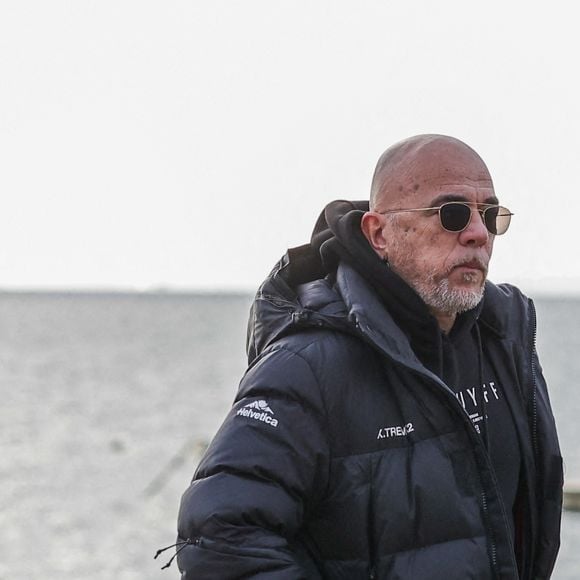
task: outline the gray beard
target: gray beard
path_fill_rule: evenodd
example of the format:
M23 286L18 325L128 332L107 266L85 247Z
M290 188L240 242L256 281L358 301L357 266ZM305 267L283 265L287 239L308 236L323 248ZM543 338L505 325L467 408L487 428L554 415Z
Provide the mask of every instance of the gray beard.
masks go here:
M425 284L411 284L427 306L438 311L450 314L459 314L475 308L483 299L484 291L484 284L479 288L471 290L459 289L450 289L448 278L444 278L437 283Z

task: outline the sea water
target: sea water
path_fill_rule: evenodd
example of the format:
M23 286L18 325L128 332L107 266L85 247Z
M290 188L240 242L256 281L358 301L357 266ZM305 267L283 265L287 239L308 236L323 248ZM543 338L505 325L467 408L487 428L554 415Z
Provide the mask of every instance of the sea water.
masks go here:
M176 566L162 572L160 568L171 555L172 549L153 561L155 549L174 542L178 504L201 453L230 406L245 365L245 334L250 295L102 294L3 294L0 298L0 580L41 580L148 580L178 577ZM580 299L538 299L538 349L549 385L565 458L567 478L580 480L580 390L576 384L580 371ZM554 579L575 580L580 576L580 514L565 511L561 552Z

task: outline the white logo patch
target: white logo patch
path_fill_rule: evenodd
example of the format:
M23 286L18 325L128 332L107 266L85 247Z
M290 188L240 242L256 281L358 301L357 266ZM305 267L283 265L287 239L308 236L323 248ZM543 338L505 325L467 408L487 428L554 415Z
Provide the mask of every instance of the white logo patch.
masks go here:
M273 412L265 400L259 400L248 404L243 408L254 408L260 411L264 411L273 414Z
M404 425L385 427L380 428L377 435L377 439L383 439L397 437L402 437L414 431L413 423L408 423Z
M237 411L236 415L246 417L269 424L273 427L277 427L278 423L277 419L273 417L274 413L265 400L258 400L246 405Z

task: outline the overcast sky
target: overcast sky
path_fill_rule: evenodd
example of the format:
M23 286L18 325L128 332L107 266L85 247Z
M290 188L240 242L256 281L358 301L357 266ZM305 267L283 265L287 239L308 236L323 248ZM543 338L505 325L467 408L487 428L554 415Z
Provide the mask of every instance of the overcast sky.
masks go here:
M455 135L473 146L488 163L501 201L515 213L509 233L497 240L490 278L522 284L525 289L580 290L578 171L580 139L577 14L573 2L431 1L246 0L242 1L6 0L0 2L0 288L201 288L254 289L285 249L306 242L319 211L331 199L365 199L377 157L392 143L413 134L431 132Z

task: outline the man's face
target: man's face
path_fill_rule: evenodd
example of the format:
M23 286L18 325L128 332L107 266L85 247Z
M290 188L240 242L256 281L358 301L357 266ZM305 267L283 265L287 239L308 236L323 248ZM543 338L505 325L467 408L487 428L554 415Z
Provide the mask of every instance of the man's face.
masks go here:
M466 229L461 232L450 232L443 229L437 212L406 212L384 215L383 233L386 240L386 255L392 269L414 288L428 306L441 312L458 313L475 307L481 300L494 238L487 230L478 211L473 205L471 220ZM435 159L426 159L418 171L413 172L412 181L395 203L391 202L380 210L435 207L449 201L462 201L470 203L497 204L492 183L486 168L476 157L465 155L449 160L439 154Z

